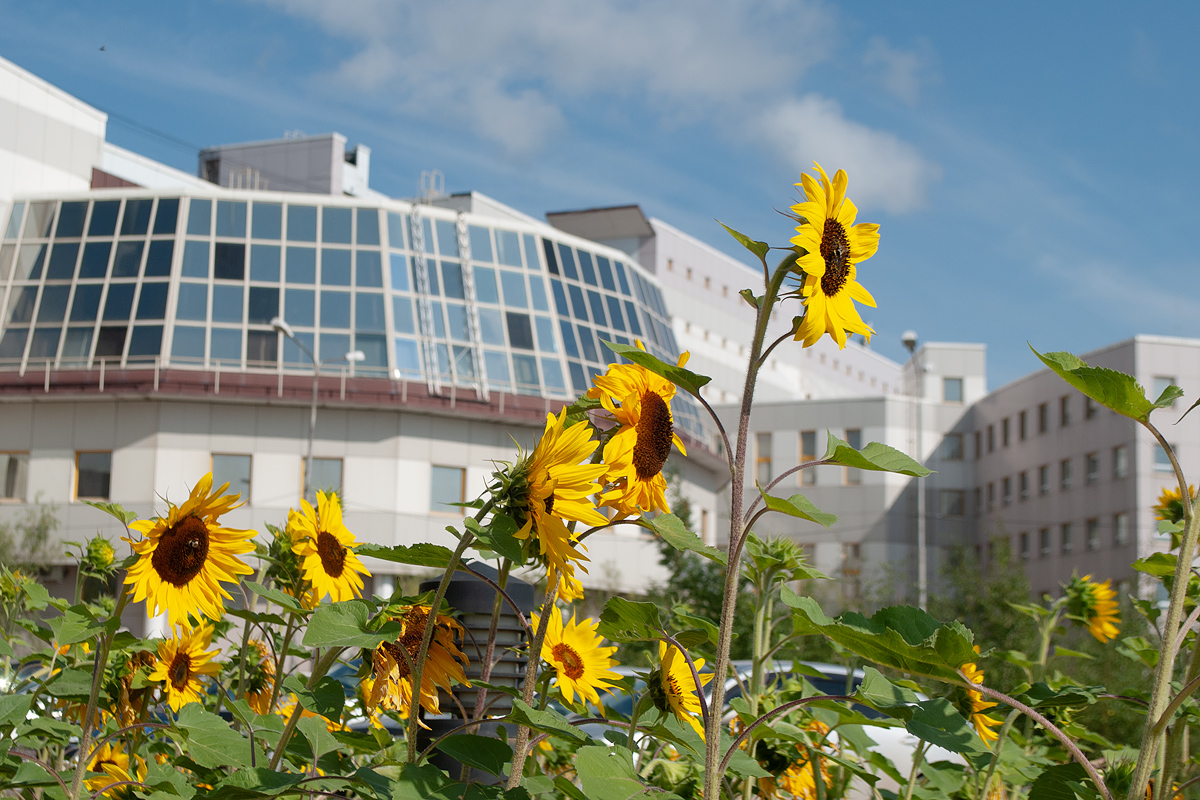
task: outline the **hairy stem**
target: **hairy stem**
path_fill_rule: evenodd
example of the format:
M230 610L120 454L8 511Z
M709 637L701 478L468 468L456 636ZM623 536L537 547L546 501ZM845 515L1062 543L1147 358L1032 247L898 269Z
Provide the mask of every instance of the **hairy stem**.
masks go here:
M523 687L522 701L531 707L536 686L537 674L541 659L541 652L547 631L550 613L558 613L554 607L554 600L557 590L557 576L550 576L547 593L542 608L535 638L530 647ZM511 771L506 788L512 789L519 785L528 753L529 733L530 729L524 725L520 725L517 732Z
M275 770L298 723L303 709L298 698L296 705L283 730L270 762L270 769ZM331 647L317 661L306 685L309 689L314 687L319 680L322 679L345 648Z

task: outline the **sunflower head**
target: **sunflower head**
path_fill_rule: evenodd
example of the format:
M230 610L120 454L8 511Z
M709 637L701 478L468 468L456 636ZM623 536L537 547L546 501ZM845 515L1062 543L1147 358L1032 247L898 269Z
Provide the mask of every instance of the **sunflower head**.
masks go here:
M317 491L318 504L316 509L306 500L301 499L301 511L289 511L288 532L293 542L292 550L300 558L303 577L312 587L311 600L314 604L327 596L336 602L360 597L364 584L361 575L370 576L369 572L352 549L358 542L343 522L342 511L337 494Z
M88 791L94 794L113 784L128 781L143 781L146 774L146 763L139 757L135 757L131 766L130 758L118 741L107 742L97 749L88 765L88 773L98 773L84 781ZM124 785L103 793L100 797L109 798L118 797L123 798L132 797L132 785Z
M164 695L172 711L178 712L185 704L200 701L205 688L205 680L220 673L221 665L212 661L218 650L207 651L211 643L213 628L211 624L205 624L193 629L185 623L175 630L171 639L160 641L158 648L158 660L148 677L150 681L162 682Z
M556 669L556 685L568 704L573 703L575 694L597 706L601 705L598 690L611 691L611 681L619 680L620 676L610 670L617 662L610 657L618 648L602 646L603 639L597 632L597 626L591 618L577 622L573 613L568 622L556 608L546 620L547 630L541 653L542 658ZM534 614L533 621L535 629L540 625L540 618Z
M1185 511L1180 489L1174 489L1164 488L1157 502L1153 507L1157 520L1166 521L1176 524L1185 518ZM1195 487L1189 485L1189 502L1194 501L1196 492Z
M995 729L1003 724L1001 720L995 719L988 715L989 710L997 706L996 702L986 700L978 690L956 687L951 696L952 701L962 715L970 721L982 741L988 746L999 738ZM969 683L978 685L983 683L984 674L974 662L963 664L960 669ZM978 645L974 649L979 652Z
M1110 580L1100 583L1092 581L1090 574L1080 578L1076 574L1064 588L1068 600L1067 607L1069 616L1087 626L1088 631L1102 644L1114 638L1119 634L1120 617L1116 591L1112 589Z
M241 683L233 689L245 699L256 713L263 715L268 714L275 683L275 666L266 644L260 640L250 639L241 657L243 662Z
M705 735L700 718L701 707L697 693L713 679L713 673L700 672L704 665L704 659L695 659L694 663L700 680L698 687L685 657L676 647L660 641L659 646L660 667L648 679L652 699L660 712L673 714L678 720L691 726L702 739Z
M431 614L429 605L414 605L398 609L390 618L401 623L402 631L398 640L380 643L371 653L371 685L363 688L368 711L374 712L380 705L406 719L411 711L413 691L412 673ZM436 614L434 621L435 627L422 671L418 703L430 714L440 714L439 689L449 692L455 683L470 686L463 669L469 662L458 646L464 633L462 626L448 615Z

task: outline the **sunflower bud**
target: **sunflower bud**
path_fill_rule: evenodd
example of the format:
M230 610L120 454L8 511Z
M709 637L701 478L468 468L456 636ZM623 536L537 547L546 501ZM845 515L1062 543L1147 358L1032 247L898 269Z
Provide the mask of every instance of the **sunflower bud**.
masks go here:
M115 551L108 539L100 535L97 535L88 541L82 565L87 571L103 574L108 572L114 564L115 558Z

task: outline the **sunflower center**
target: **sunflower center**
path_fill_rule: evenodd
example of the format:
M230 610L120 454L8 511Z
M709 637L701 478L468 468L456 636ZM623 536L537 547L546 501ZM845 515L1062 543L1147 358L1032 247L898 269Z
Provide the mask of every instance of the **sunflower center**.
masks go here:
M422 608L412 607L403 617L404 632L398 642L386 642L382 644L383 648L397 664L399 677L403 679L411 675L410 662L414 662L419 652L428 618L428 614Z
M553 494L550 494L544 501L545 513L552 516L553 512L555 498Z
M204 521L193 515L189 515L175 524L163 533L151 558L152 567L162 580L177 587L185 586L200 572L206 563L210 542L208 528Z
M119 768L120 766L114 759L97 759L92 765L91 770L98 772L103 772L105 766L111 766Z
M325 573L335 579L342 575L346 558L347 550L333 534L322 530L317 537L317 548Z
M821 287L824 294L828 297L836 296L844 286L849 276L850 258L850 246L844 226L835 219L830 218L825 221L820 247L820 253L826 264L825 272L821 279Z
M564 643L558 643L552 649L553 660L562 664L566 675L573 680L578 680L584 673L584 667L582 659L575 649Z
M171 663L168 670L168 678L173 688L177 690L182 690L186 687L191 670L191 657L185 652L181 652L176 654Z
M637 476L641 480L648 480L659 474L666 462L671 450L673 434L673 424L668 406L660 395L652 391L646 391L641 398L641 415L636 426L636 441L633 452L633 463Z

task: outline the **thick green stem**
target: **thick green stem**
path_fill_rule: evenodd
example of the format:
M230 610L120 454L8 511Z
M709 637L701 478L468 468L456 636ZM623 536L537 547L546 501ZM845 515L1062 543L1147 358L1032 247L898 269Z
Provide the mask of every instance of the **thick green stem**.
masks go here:
M978 800L986 800L992 780L998 767L1004 743L1007 741L1007 737L1015 721L1019 717L1021 712L1015 709L1007 716L998 734L994 752L991 759L978 796Z
M913 759L906 786L904 796L904 800L912 800L912 797L920 765L922 762L926 744L925 740L919 740L916 748L913 754Z
M534 640L530 646L523 688L522 700L527 705L532 705L542 648L549 625L549 614L558 613L554 606L554 600L557 590L557 580L548 579L548 590L541 610L539 623ZM506 788L513 789L519 785L528 754L529 728L522 724L518 729L513 755L512 768Z
M289 741L295 730L303 709L298 700L296 705L283 730L270 762L270 769L275 770ZM307 683L307 688L313 688L319 680L322 679L345 648L331 647L317 661Z

